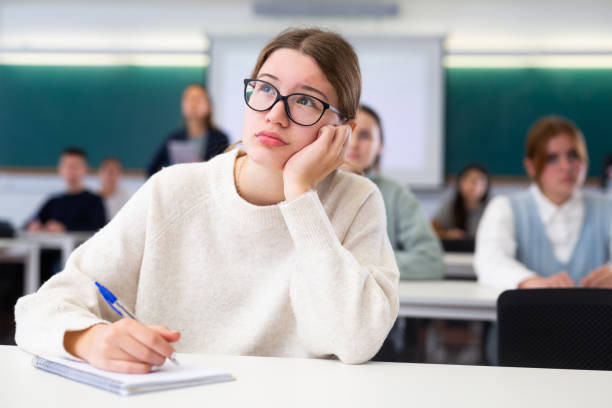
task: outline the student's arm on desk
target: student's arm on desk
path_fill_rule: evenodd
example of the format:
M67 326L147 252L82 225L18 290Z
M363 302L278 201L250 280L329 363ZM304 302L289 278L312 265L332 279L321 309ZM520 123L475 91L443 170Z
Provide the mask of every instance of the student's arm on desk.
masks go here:
M394 199L396 213L394 217L397 224L397 243L403 247L394 251L400 274L400 279L405 280L438 279L444 278L445 268L443 257L443 253L439 242L425 218L422 212L418 201L410 192L402 188Z
M138 278L138 273L144 247L146 222L149 212L151 183L147 183L134 196L120 212L114 220L71 254L64 270L47 281L36 293L19 299L15 308L16 328L16 342L22 348L35 354L69 357L74 357L64 348L74 346L71 336L65 344L66 333L93 332L95 325L120 320L118 316L107 307L100 304L104 302L99 295L94 281L99 281L113 290L128 308L134 309Z
M516 289L523 280L538 276L527 268L515 258L517 247L514 230L514 218L508 197L501 196L493 198L487 207L480 222L476 237L476 250L474 258L474 267L479 281L485 284L503 289Z

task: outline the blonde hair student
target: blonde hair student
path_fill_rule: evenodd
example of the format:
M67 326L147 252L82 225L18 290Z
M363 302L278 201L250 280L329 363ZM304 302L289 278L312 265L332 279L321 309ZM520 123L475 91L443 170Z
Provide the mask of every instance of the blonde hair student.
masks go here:
M107 226L71 254L64 270L40 288L37 293L21 298L16 305L17 345L34 353L79 357L102 369L126 372L146 372L176 351L228 354L320 358L335 357L347 363L365 362L377 352L397 317L399 273L386 232L384 203L376 186L366 178L336 170L342 164L358 106L361 86L358 59L351 46L337 34L317 29L290 29L278 35L262 50L251 77L244 80L245 111L242 138L244 150L233 150L204 163L180 164L154 174ZM145 325L129 318L119 319L98 294L94 280L109 288Z

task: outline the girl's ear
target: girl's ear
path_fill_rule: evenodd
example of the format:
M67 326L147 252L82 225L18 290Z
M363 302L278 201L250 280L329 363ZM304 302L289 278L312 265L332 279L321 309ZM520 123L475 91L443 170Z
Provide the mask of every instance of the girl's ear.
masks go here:
M525 158L523 162L525 168L527 172L530 177L531 178L535 180L536 172L535 166L533 160L528 158Z
M351 119L347 121L346 124L350 126L352 131L354 131L356 127L356 121L355 119Z

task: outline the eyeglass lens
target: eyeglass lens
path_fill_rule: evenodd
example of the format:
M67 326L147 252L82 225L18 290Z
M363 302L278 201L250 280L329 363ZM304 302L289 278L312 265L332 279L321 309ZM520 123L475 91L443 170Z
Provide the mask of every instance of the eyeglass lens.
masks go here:
M297 123L304 125L311 125L318 121L325 109L324 105L317 99L309 95L296 93L288 96L286 101L288 106L290 118ZM277 99L279 93L277 89L264 81L253 80L246 83L245 94L245 98L248 106L252 109L258 111L264 111L270 109Z

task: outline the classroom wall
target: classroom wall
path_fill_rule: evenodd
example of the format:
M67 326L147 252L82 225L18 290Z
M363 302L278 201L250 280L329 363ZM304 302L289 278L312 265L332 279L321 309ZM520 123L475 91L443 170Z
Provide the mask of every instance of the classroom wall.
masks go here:
M419 33L448 35L450 49L495 49L501 46L541 50L570 48L579 49L609 49L612 42L612 2L605 0L407 0L388 1L399 6L399 15L390 18L280 17L267 18L253 14L253 1L187 0L154 0L143 2L139 0L109 1L48 0L4 0L0 5L0 44L10 42L11 46L35 45L34 38L44 33L46 45L52 44L54 39L71 38L77 33L82 44L91 43L101 46L147 44L144 38L157 39L157 47L162 42L174 44L177 48L188 48L199 42L189 42L204 32L220 34L237 34L255 31L270 33L292 24L321 24L338 28L343 31L368 34ZM336 0L332 3L350 5L361 0Z

